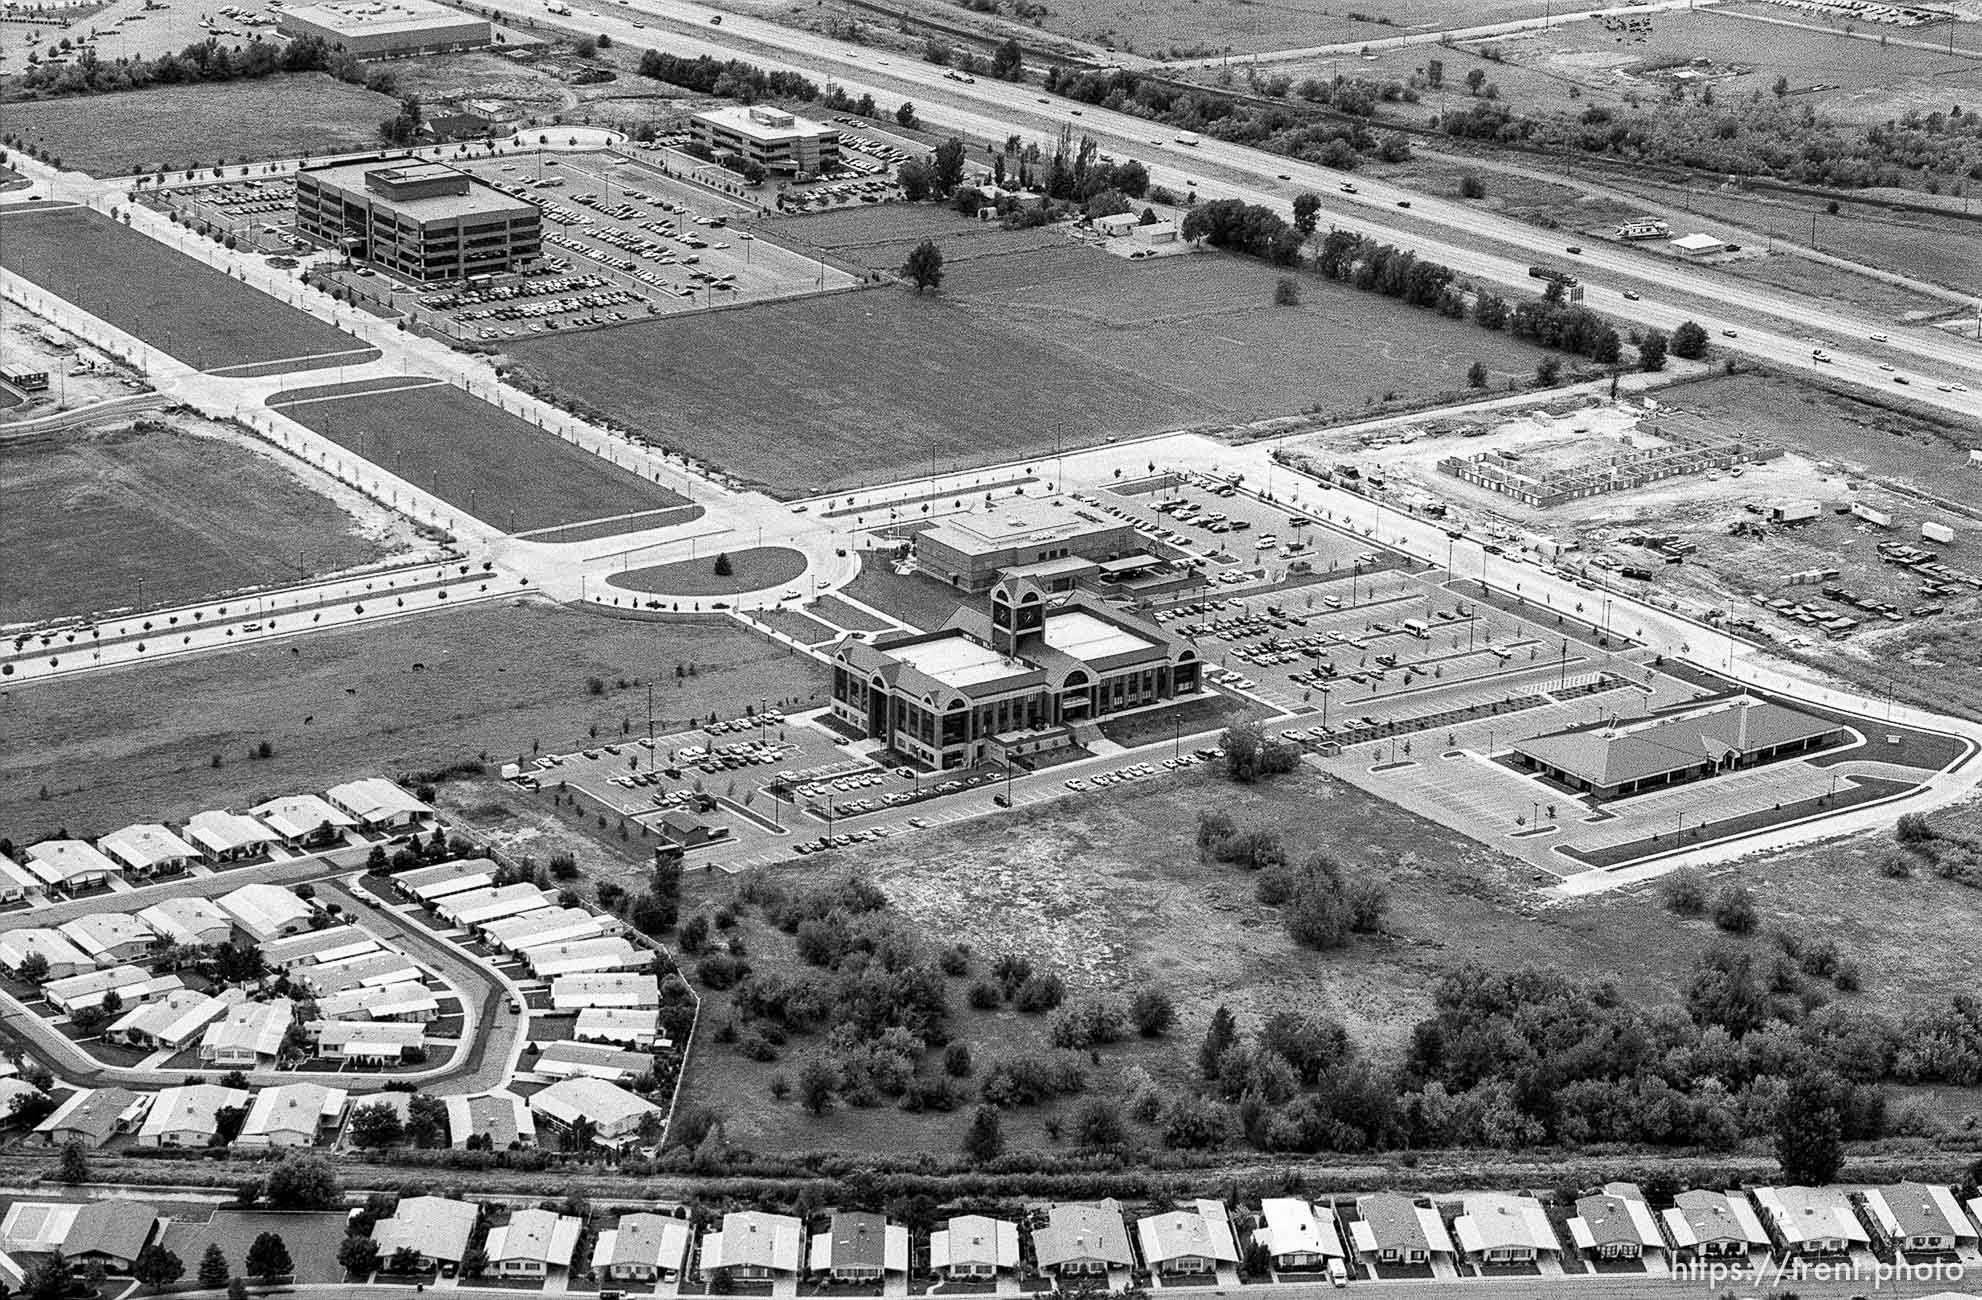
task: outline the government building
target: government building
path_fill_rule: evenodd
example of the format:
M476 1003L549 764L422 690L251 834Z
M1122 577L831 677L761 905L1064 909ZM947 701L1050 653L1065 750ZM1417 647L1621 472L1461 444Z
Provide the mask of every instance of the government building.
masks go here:
M435 282L524 269L540 256L543 244L540 209L444 164L406 161L349 163L299 171L296 178L296 226L301 235L410 281Z

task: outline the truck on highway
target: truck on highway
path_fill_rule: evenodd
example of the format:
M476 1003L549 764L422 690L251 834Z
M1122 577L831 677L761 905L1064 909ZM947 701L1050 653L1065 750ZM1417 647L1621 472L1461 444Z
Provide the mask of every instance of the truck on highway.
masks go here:
M570 5L563 0L545 0L545 7L549 13L561 15L569 15L571 11Z
M1576 286L1579 282L1576 276L1563 269L1544 265L1532 265L1529 269L1530 277L1553 281L1561 284L1566 288Z
M1194 147L1200 143L1200 137L1197 133L1189 132L1179 132L1175 137L1176 143Z

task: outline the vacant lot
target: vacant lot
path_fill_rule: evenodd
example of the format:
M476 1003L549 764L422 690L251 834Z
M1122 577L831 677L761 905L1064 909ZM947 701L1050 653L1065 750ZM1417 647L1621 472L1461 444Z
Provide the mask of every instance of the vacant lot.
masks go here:
M522 601L419 616L367 628L0 692L0 724L9 740L0 761L0 832L24 844L64 828L91 835L139 820L180 818L208 807L237 807L277 793L319 789L356 775L426 769L485 754L495 763L543 747L562 750L646 721L646 684L653 684L655 718L681 724L714 711L733 717L765 697L811 697L823 688L823 672L814 662L725 622L659 624ZM249 750L266 738L274 757L250 761Z
M1222 425L1310 409L1352 414L1392 393L1458 390L1474 357L1500 379L1529 372L1536 352L1524 343L1305 276L1301 306L1272 306L1277 270L1252 260L1211 254L1134 262L1071 246L958 262L935 295L890 289L771 304L686 320L653 321L585 336L536 338L514 345L516 356L655 438L783 495L806 495L940 469L998 462L1048 449L1197 425ZM927 210L904 216L920 239L932 220ZM944 217L966 235L982 227L961 217Z
M295 1281L300 1284L341 1283L344 1273L335 1256L345 1233L346 1217L342 1211L273 1213L222 1209L214 1210L204 1223L197 1212L187 1218L175 1215L164 1242L185 1263L190 1274L210 1244L218 1244L236 1273L244 1275L247 1252L259 1234L272 1232L281 1237L293 1262Z
M979 1069L1006 1052L1043 1048L1047 1027L1036 1017L968 1009L962 993L1006 951L1061 972L1076 996L1160 984L1174 995L1181 1019L1168 1039L1106 1046L1089 1087L1111 1091L1131 1064L1175 1085L1195 1076L1195 1050L1213 1008L1224 1002L1248 1029L1280 1009L1333 1016L1363 1051L1394 1061L1443 970L1472 958L1500 968L1534 962L1616 979L1625 996L1647 1004L1675 1003L1698 955L1717 939L1708 924L1674 919L1647 890L1541 907L1523 866L1379 801L1307 771L1268 787L1239 788L1199 769L1185 776L1096 796L1072 796L1016 819L982 819L853 854L839 853L779 872L779 880L832 881L852 869L875 881L935 945L961 940L971 947L973 973L952 981L953 1032L971 1045ZM1935 880L1883 881L1870 867L1881 838L1868 835L1841 849L1745 864L1737 873L1754 887L1762 914L1804 934L1831 933L1865 968L1866 990L1855 1002L1893 1012L1940 1000L1982 972L1982 950L1962 952L1959 970L1946 965L1945 935L1982 922L1982 893ZM768 1094L772 1073L795 1078L817 1040L796 1038L777 1064L754 1064L712 1038L727 1009L725 994L709 994L683 1098L728 1114L730 1139L760 1150L955 1150L969 1116L842 1109L820 1120ZM1291 944L1275 910L1257 903L1250 872L1199 861L1192 838L1198 812L1213 808L1281 833L1293 858L1323 849L1380 875L1392 893L1387 935L1319 954ZM794 963L790 940L749 910L742 925L753 968L776 971ZM1046 1146L1045 1108L1008 1113L1004 1133L1012 1146ZM727 899L732 884L697 875L687 884L685 915ZM1891 907L1892 890L1903 890L1908 906Z
M606 581L613 587L654 595L702 596L756 591L791 581L806 571L807 563L804 553L786 548L767 547L750 549L728 554L730 572L726 575L717 573L714 556L646 567L612 575Z
M0 569L0 625L137 605L160 605L352 567L410 547L414 539L391 515L338 488L318 472L254 449L245 438L190 416L172 415L28 440L0 442L0 549L9 559Z
M14 206L0 216L0 265L154 347L207 371L259 365L268 371L320 369L375 359L379 353L351 336L91 210L58 207L31 212Z
M510 533L642 513L684 504L685 498L447 384L428 384L389 392L338 393L337 388L293 390L271 401L284 415L329 438L390 473ZM655 524L651 518L631 517L620 531L635 531Z
M316 73L223 84L154 87L139 91L9 103L7 113L10 130L28 143L42 146L68 167L103 177L166 170L357 149L377 144L379 123L398 112L397 100Z

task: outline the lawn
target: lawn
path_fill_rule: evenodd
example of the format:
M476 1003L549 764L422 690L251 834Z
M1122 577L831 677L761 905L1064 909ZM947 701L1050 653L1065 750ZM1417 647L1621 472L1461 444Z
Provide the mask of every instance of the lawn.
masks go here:
M1446 0L1370 0L1338 10L1307 0L1213 0L1207 3L1178 0L1065 0L1050 7L1043 21L1048 30L1153 57L1206 57L1225 52L1256 52L1395 37L1411 32L1506 21L1543 13L1544 5L1536 0L1471 0L1459 11Z
M28 211L13 206L0 215L0 265L154 347L209 372L256 365L273 370L307 370L362 363L380 354L351 336L94 211L67 206Z
M732 571L726 575L716 573L716 557L711 556L636 569L608 576L609 586L652 595L693 597L757 591L791 581L806 571L808 561L802 552L782 547L759 547L726 554Z
M1540 906L1524 866L1360 792L1307 771L1266 786L1237 787L1200 768L1103 796L1073 795L1017 818L981 819L780 870L780 881L831 880L854 868L881 887L932 946L961 940L971 946L973 974L951 982L954 1034L970 1044L980 1072L999 1054L1044 1046L1044 1023L1011 1011L968 1010L962 992L999 954L1013 950L1064 975L1075 996L1160 983L1174 995L1181 1020L1168 1039L1105 1046L1089 1086L1108 1089L1133 1064L1177 1085L1195 1075L1195 1049L1214 1006L1228 1004L1245 1028L1284 1008L1336 1018L1362 1050L1395 1060L1443 970L1470 958L1505 967L1533 961L1615 978L1624 996L1650 1005L1675 1003L1699 953L1722 938L1707 924L1669 915L1649 889ZM1951 954L1944 936L1982 924L1982 893L1937 880L1885 881L1871 867L1889 837L1869 834L1840 847L1753 859L1732 870L1754 889L1764 923L1833 937L1865 970L1865 992L1844 1004L1875 1006L1889 1015L1937 1002L1982 974L1982 948ZM842 1109L820 1120L768 1094L774 1072L795 1079L816 1039L796 1038L777 1064L755 1064L713 1038L726 1019L726 994L705 994L702 1036L692 1057L683 1099L725 1112L729 1139L759 1150L955 1151L969 1110L944 1115ZM1213 807L1281 833L1293 858L1322 849L1381 874L1392 896L1386 935L1322 955L1292 945L1273 910L1256 902L1250 872L1199 861L1192 839L1197 813ZM797 968L790 941L751 910L742 923L753 969L778 972ZM1004 1131L1010 1146L1045 1146L1043 1108L1009 1112ZM727 900L734 883L695 875L687 881L684 916ZM1774 945L1761 934L1745 942L1766 955Z
M643 513L685 504L686 498L449 385L432 383L396 391L340 393L337 388L289 390L270 402L286 416L331 439L383 469L510 533L624 516L620 532L655 526Z
M8 103L9 131L59 157L64 166L102 177L237 162L360 149L377 144L379 124L399 111L397 100L316 72L234 83L151 87L141 91Z
M271 1232L281 1237L293 1262L296 1282L301 1285L339 1283L345 1278L335 1256L345 1234L346 1218L344 1211L300 1212L259 1212L220 1208L205 1222L198 1222L199 1216L175 1217L164 1238L166 1246L179 1256L191 1276L209 1244L218 1244L236 1273L244 1275L247 1252L259 1234Z
M0 625L137 605L140 585L147 606L176 603L251 586L297 580L299 561L305 574L333 572L382 558L402 545L397 526L381 510L365 509L363 521L309 481L321 475L262 451L208 423L178 415L0 443L0 549L9 559L0 569Z
M919 573L897 574L891 559L884 553L865 551L860 554L860 571L846 589L847 594L922 631L934 630L945 625L966 601L965 594L935 579Z
M1065 246L957 262L933 295L892 288L767 304L684 320L654 320L587 335L532 338L513 345L517 358L654 438L782 495L816 494L927 471L1009 461L1051 449L1192 426L1218 426L1309 409L1356 414L1388 395L1460 390L1475 357L1498 379L1529 374L1537 351L1523 343L1310 276L1301 278L1302 306L1271 305L1281 272L1261 262L1213 254L1132 262L1092 249ZM902 216L917 238L930 229L932 214L925 209ZM982 227L961 217L945 217L966 237Z
M0 727L10 739L0 759L0 834L31 844L63 827L91 836L132 822L182 818L207 807L240 807L278 793L315 790L358 776L439 767L485 753L493 764L533 750L573 749L591 734L646 728L646 683L654 684L654 714L677 728L712 711L734 717L765 696L815 698L823 691L824 671L811 660L726 622L668 624L623 619L531 602L442 612L282 643L9 690L0 696ZM266 738L274 757L250 761L248 750Z

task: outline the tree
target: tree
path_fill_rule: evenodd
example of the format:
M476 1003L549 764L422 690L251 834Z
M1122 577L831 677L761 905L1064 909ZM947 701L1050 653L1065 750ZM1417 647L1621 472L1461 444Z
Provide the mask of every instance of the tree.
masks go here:
M896 111L895 118L898 124L906 128L914 129L918 124L917 111L912 102L903 102Z
M395 1145L404 1140L405 1132L403 1123L395 1109L387 1103L377 1102L355 1108L348 1123L348 1135L353 1144L362 1148L379 1148Z
M228 1279L226 1286L226 1294L227 1300L249 1300L249 1293L245 1281L239 1277Z
M806 1063L799 1076L798 1083L799 1099L806 1110L815 1116L823 1116L833 1108L835 1094L841 1083L838 1071L829 1063L823 1060L815 1059Z
M898 166L896 180L902 191L905 201L920 202L929 198L934 191L935 183L932 168L921 160L911 159Z
M219 1244L215 1242L207 1246L197 1270L196 1279L201 1289L217 1289L225 1286L231 1276L231 1267Z
M1173 1000L1166 990L1152 986L1138 990L1131 999L1130 1016L1140 1034L1146 1037L1160 1037L1173 1026L1176 1018Z
M1843 1165L1843 1121L1839 1100L1843 1085L1834 1074L1808 1069L1792 1077L1777 1112L1774 1139L1775 1152L1787 1183L1798 1186L1822 1186L1836 1181Z
M69 1266L59 1250L39 1260L25 1271L21 1291L26 1300L62 1300L69 1290L70 1282Z
M959 138L949 137L933 151L931 159L931 172L933 188L938 197L947 197L957 188L963 178L965 161L965 151L963 143Z
M1312 235L1316 230L1321 202L1319 196L1311 192L1304 192L1296 197L1293 202L1294 228L1304 236Z
M142 1283L155 1288L164 1288L176 1282L185 1272L183 1260L159 1243L153 1243L142 1250L133 1263L132 1276Z
M1301 300L1298 282L1291 277L1282 277L1277 281L1272 302L1277 306L1298 306Z
M1470 93L1477 96L1486 80L1486 75L1483 69L1475 68L1469 70L1465 78L1465 83Z
M911 251L902 269L903 275L913 283L918 294L923 290L939 288L943 277L943 255L934 241L925 239Z
M1461 177L1459 189L1461 197L1470 200L1477 200L1485 197L1485 187L1483 181L1475 175L1468 174Z
M1664 368L1668 349L1668 338L1663 332L1653 330L1646 334L1639 345L1640 367L1643 371L1648 373L1660 371Z
M1715 893L1710 909L1710 916L1716 926L1724 931L1735 934L1748 934L1755 928L1757 917L1752 895L1744 886L1730 882Z
M1697 360L1705 356L1709 343L1708 332L1696 322L1689 320L1677 327L1671 336L1670 349L1673 354L1683 359Z
M19 963L16 970L20 978L32 984L38 985L46 982L49 977L50 969L46 956L39 952L29 952Z
M271 1208L277 1210L326 1210L342 1204L343 1191L335 1170L327 1158L315 1154L299 1154L282 1159L267 1176L265 1194Z
M412 143L418 136L423 124L423 111L421 101L418 96L409 96L401 100L400 111L392 118L380 123L380 136L389 144L405 146Z
M58 1178L64 1183L77 1184L89 1181L91 1174L87 1150L80 1141L71 1140L62 1148L58 1169Z
M464 1277L479 1278L485 1273L489 1263L488 1257L484 1249L471 1247L463 1256L460 1265L460 1272Z
M1475 360L1468 369L1467 380L1469 387L1476 388L1485 388L1488 383L1488 374L1487 369L1481 361Z
M408 1114L405 1126L406 1136L418 1147L432 1147L444 1145L448 1133L446 1104L439 1098L416 1093L408 1101ZM271 1198L274 1186L271 1182Z
M403 1245L397 1247L387 1262L385 1271L398 1275L406 1275L421 1271L421 1255L415 1247Z
M262 1279L265 1283L292 1273L294 1266L288 1249L282 1237L275 1232L262 1232L255 1238L246 1255L246 1268L249 1275Z
M368 1236L353 1234L345 1237L338 1250L337 1261L347 1274L360 1279L368 1278L379 1269L381 1254L379 1244Z
M1121 1146L1126 1139L1126 1128L1119 1106L1112 1099L1092 1098L1082 1104L1076 1111L1074 1119L1074 1136L1078 1145L1092 1149L1107 1149Z
M1221 1059L1237 1038L1236 1020L1227 1007L1221 1003L1215 1010L1200 1047L1198 1060L1202 1077L1209 1079L1217 1077Z
M973 1113L971 1123L963 1143L963 1153L974 1162L981 1165L996 1159L1002 1152L1001 1114L996 1106L985 1104L977 1107Z
M991 73L994 77L1009 81L1021 80L1023 72L1023 50L1014 37L1006 40L994 49L991 61Z
M734 570L732 561L727 552L720 552L716 558L713 565L714 576L725 577L733 576Z
M1551 386L1558 382L1561 373L1562 365L1560 358L1552 356L1545 356L1537 362L1535 380L1537 386Z

